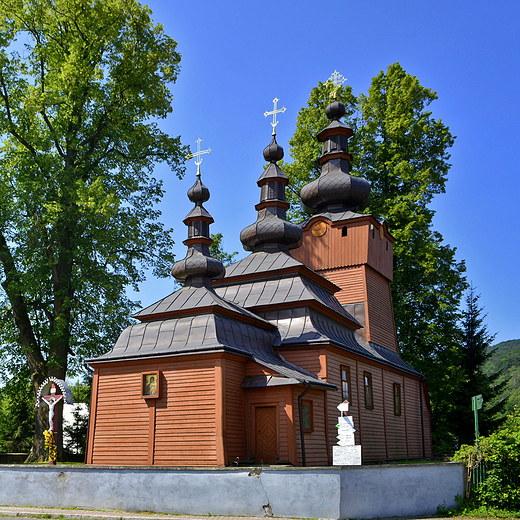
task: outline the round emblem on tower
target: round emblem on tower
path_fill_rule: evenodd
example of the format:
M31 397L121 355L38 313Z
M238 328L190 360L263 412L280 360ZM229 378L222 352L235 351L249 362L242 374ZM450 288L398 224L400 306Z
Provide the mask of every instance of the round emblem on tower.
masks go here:
M321 221L314 224L311 229L312 234L317 237L321 237L322 236L326 233L327 229L327 224L323 221Z

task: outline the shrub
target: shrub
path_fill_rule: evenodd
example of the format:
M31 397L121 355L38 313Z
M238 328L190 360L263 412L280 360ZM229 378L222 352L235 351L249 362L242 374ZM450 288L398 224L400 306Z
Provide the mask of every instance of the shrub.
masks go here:
M452 460L465 462L471 472L480 464L485 464L485 480L474 489L473 498L477 504L488 507L520 509L520 410L516 409L509 415L499 430L486 437L481 438L479 447L475 446L463 445L455 454Z

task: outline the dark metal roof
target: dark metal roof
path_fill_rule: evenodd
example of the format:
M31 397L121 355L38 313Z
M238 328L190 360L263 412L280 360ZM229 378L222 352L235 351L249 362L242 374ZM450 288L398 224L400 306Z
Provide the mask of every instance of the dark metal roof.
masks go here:
M347 209L363 208L367 206L370 198L371 185L367 180L350 175L352 157L348 152L348 139L353 133L351 129L338 121L345 113L345 108L342 102L334 101L326 109L326 114L331 123L317 135L318 140L323 142L322 155L318 162L321 166L321 173L319 177L305 185L301 190L300 195L303 205L312 212L318 212L329 211L330 206L341 204Z
M214 313L205 314L139 323L126 328L120 336L112 350L105 354L94 359L88 360L89 363L107 362L134 359L215 352L227 352L245 356L287 378L303 383L335 390L335 385L328 384L313 374L285 360L272 348L280 342L278 331L267 331L231 318Z
M360 214L349 210L345 210L344 206L340 206L337 211L328 211L321 213L315 214L310 217L304 221L299 224L302 228L306 226L310 221L318 217L323 217L333 222L345 220L355 219L369 216L366 214Z
M338 301L331 292L325 289L313 281L297 273L293 273L284 277L231 285L216 286L215 290L219 296L240 306L249 309L271 305L275 306L290 303L301 305L306 301L315 301L361 327L359 323Z
M286 251L300 246L302 242L302 230L298 225L286 219L286 212L289 207L285 194L285 187L288 181L287 177L277 165L277 161L283 158L283 148L277 144L274 133L271 142L264 151L264 157L270 164L263 172L257 183L261 187L260 202L256 207L258 213L256 222L243 229L240 235L240 239L246 251Z
M263 321L259 316L229 301L224 300L218 295L211 288L186 286L133 315L133 317L142 321L161 318L169 314L177 314L181 313L187 315L198 313L201 309L208 308L218 308L259 321Z
M276 274L276 271L292 267L300 267L305 265L295 259L284 251L271 253L262 251L251 254L245 258L231 265L226 267L226 275L223 281L225 284L225 279L238 276L255 274L260 278L262 273L267 273L272 276Z
M400 356L396 353L373 343L367 343L354 331L317 311L309 307L298 307L300 308L274 310L259 313L264 318L277 326L281 337L281 346L298 346L308 344L331 344L367 358L372 359L416 375L421 374L402 360Z

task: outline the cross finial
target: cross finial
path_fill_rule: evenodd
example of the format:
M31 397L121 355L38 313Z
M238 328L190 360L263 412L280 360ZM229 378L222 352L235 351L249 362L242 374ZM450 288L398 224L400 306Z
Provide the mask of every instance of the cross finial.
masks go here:
M200 150L200 144L202 140L200 137L197 141L197 152L193 153L190 153L185 157L189 160L193 158L196 158L195 163L197 166L197 176L200 176L200 164L202 163L202 159L201 155L208 153L208 154L212 151L210 147L206 150Z
M334 99L336 99L336 95L337 91L342 84L347 80L347 78L343 76L336 70L335 70L333 74L331 76L327 81L328 82L332 82L333 86L334 84L333 93Z
M285 112L286 108L282 107L281 109L277 109L277 104L279 100L278 98L273 99L274 107L273 111L266 111L264 114L265 117L272 114L273 116L273 120L271 124L273 128L272 136L276 136L276 124L277 126L278 122L276 119L276 114Z

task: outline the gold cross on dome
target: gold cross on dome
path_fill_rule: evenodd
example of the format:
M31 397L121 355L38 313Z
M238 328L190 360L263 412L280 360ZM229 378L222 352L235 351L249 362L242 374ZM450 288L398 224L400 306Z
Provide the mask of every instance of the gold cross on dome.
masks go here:
M333 74L331 76L327 81L328 82L332 82L333 86L334 84L333 93L334 99L336 99L336 95L337 91L342 84L347 80L347 78L343 76L336 70L335 70Z
M202 163L202 159L201 155L206 154L206 152L208 154L212 151L210 147L206 150L201 150L200 148L200 144L202 140L200 137L197 141L197 152L193 153L190 153L185 157L189 160L193 158L196 158L195 163L197 166L197 175L200 176L200 164Z
M273 120L271 124L273 128L272 136L276 135L276 124L277 126L278 122L276 119L276 114L285 112L286 108L282 107L281 109L277 109L277 104L279 100L278 98L273 99L274 107L273 111L267 111L264 113L264 117L268 117L267 116L272 114L273 116Z

